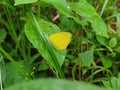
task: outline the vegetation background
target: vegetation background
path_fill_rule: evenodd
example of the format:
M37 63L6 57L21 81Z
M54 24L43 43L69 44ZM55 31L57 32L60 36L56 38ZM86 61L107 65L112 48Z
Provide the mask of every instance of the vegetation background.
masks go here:
M69 88L78 90L82 87L82 90L90 90L88 89L96 90L96 88L103 90L105 89L90 85L95 84L110 90L120 90L120 75L119 71L120 67L120 10L120 0L0 0L0 83L1 89L11 90L15 89L17 90L21 90L25 88L31 90L37 90L41 88L41 90L47 90L51 87L54 90L58 87L60 90L71 89ZM57 32L70 32L72 35L71 41L68 47L62 50L58 50L51 44L49 40L49 36ZM38 78L50 78L50 77L55 79L42 79L38 80ZM81 83L82 81L86 82L91 84ZM15 85L21 83L21 86L17 86ZM62 44L62 41L58 42ZM70 79L72 81L66 81ZM41 86L38 86L40 82ZM66 85L66 87L63 86Z

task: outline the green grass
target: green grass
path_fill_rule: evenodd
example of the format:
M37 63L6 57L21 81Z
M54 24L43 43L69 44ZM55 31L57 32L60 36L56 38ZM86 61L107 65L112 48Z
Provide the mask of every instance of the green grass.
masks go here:
M119 90L119 76L120 60L119 62L120 52L120 13L119 0L59 0L17 0L1 0L0 3L0 78L1 90L16 84L21 83L40 78L48 78L50 77L58 79L68 79L79 82L82 81L89 83L96 84L101 87L105 87L111 90ZM70 43L68 47L63 50L58 50L49 42L49 36L53 33L60 32L62 31L70 32L72 34L72 38ZM114 81L117 86L115 87Z

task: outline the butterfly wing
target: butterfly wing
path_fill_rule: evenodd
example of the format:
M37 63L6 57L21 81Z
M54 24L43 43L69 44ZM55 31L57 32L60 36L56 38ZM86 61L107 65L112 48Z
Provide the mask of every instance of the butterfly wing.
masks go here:
M68 45L70 42L72 36L71 33L67 32L56 32L58 33L54 33L49 36L49 38L50 42L54 45L53 46L59 50L65 49Z

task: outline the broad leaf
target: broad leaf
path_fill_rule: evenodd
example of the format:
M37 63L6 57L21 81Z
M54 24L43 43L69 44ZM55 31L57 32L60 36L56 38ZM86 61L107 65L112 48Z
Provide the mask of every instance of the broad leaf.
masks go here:
M97 38L98 41L101 45L106 46L108 45L108 39L104 37L98 35Z
M88 23L86 22L90 22L94 31L95 31L96 35L98 35L103 36L108 38L107 29L107 28L103 20L102 19L97 13L94 7L93 7L88 3L86 3L88 2L84 0L80 0L79 2L69 4L65 1L67 0L42 0L44 1L50 4L51 4L63 14L67 16L68 17L69 17L73 18L76 22L80 24L85 25ZM82 20L79 20L79 18L82 18Z
M120 90L120 78L118 73L118 78L114 77L111 77L107 80L103 80L103 85L109 90Z
M81 62L82 66L88 66L92 63L94 59L93 55L94 51L93 49L86 51L81 53Z
M110 39L109 43L108 43L111 48L117 47L116 46L118 42L117 43L117 38L113 37L114 38Z
M7 90L106 90L108 89L102 88L100 88L100 87L85 83L81 82L71 81L67 80L53 79L41 79L37 80L34 80L29 82L23 83L13 86L9 88L4 89Z
M52 61L52 56L51 58L49 51L48 53L48 49L44 44L40 38L39 34L38 33L35 29L37 28L34 27L34 23L33 25L31 18L30 21L29 19L25 25L25 32L27 37L33 45L47 61L50 65L54 66L54 63ZM44 33L45 33L46 37L47 37L51 34L56 32L61 31L57 26L49 22L39 19L38 20L39 26ZM64 50L57 50L53 48L53 50L55 54L60 65L61 66L63 64L66 53L66 52L65 48Z
M63 14L67 15L69 17L73 17L73 12L72 14L71 9L69 5L66 1L67 0L42 0L44 1L51 4Z
M78 23L80 22L80 24L83 20L84 24L86 22L90 22L94 31L95 31L96 35L98 35L103 36L108 38L107 32L107 28L104 22L101 17L97 14L94 8L88 3L84 0L79 1L81 2L72 3L70 4L73 11L77 14L79 14L77 15L82 17L82 20L80 21L81 20L77 20L77 24ZM74 18L75 20L77 19L75 18Z
M102 58L101 56L102 63L105 68L110 68L112 65L112 61L108 58L103 56Z
M3 82L5 87L8 87L17 83L19 83L25 80L22 76L18 69L10 62L11 63L7 63L5 68L6 70L5 76L5 80ZM19 65L21 64L19 63L18 63Z
M39 0L15 0L15 5L26 4L32 3L37 1Z

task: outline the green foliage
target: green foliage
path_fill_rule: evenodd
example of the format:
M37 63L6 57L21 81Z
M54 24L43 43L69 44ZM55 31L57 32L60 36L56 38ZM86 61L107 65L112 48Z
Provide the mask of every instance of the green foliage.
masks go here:
M117 43L117 38L115 38L113 37L109 42L109 46L112 48L116 47Z
M96 33L96 35L105 36L103 37L108 37L107 31L108 31L106 26L104 22L99 16L96 12L94 8L88 3L84 0L79 1L81 2L73 3L71 4L72 10L74 10L76 14L80 15L82 18L84 22L85 19L86 22L90 22L93 29Z
M5 38L7 33L6 32L4 29L0 29L0 43L4 41Z
M26 4L33 3L39 0L15 0L15 5Z
M16 68L15 67L12 63L7 63L7 65L5 67L6 74L5 79L3 82L5 87L8 87L17 83L21 82L21 81L25 79L21 76L23 75L20 75L20 73L18 69Z
M29 19L25 25L25 32L28 38L31 42L36 49L37 47L37 49L46 60L53 66L55 66L53 62L52 63L52 59L48 51L47 52L47 48L44 44L40 39L39 37L40 37L38 33L37 35L37 31L35 29L34 24L30 23L33 21L30 20ZM43 20L37 19L38 20L39 28L44 32L46 37L48 38L49 35L53 33L61 31L57 26L49 22ZM66 50L59 51L54 49L53 47L53 49L55 54L60 65L61 66L63 64L66 53Z
M102 64L103 64L105 68L110 68L112 65L112 61L107 57L101 57Z
M105 88L101 88L96 86L81 82L75 82L74 80L74 82L66 80L52 79L38 79L40 80L35 80L28 82L19 84L9 88L4 89L7 90L14 90L12 89L17 90L25 90L23 89L28 90L51 90L49 89L53 90L57 90L55 89L62 90L91 90L89 89L93 90L97 90L95 89L100 90L107 90Z
M53 5L54 7L60 11L60 13L64 14L69 17L73 17L73 12L72 14L71 9L69 5L66 1L67 0L56 0L58 1L54 0L42 0L48 3Z
M88 84L80 83L72 82L64 80L47 79L43 79L36 81L32 80L43 77L45 78L50 77L69 79L81 81L85 81L89 83L94 83L106 87L111 90L119 89L119 74L120 60L119 62L120 54L120 17L119 13L120 9L119 4L119 0L0 0L0 61L0 67L2 80L0 80L0 84L7 90L7 87L12 87L9 89L13 89L20 90L17 88L23 88L27 85L28 87L25 88L34 90L38 88L47 90L49 88L54 89L58 88L63 90L66 89L78 89L87 90L91 89L93 90L97 88ZM61 32L61 31L65 32L66 31L71 33L72 37L71 41L69 45L66 49L62 50L56 50L52 45L49 40L50 35L56 32ZM19 85L14 86L17 83L24 83ZM41 85L40 88L37 86ZM117 78L114 76L118 76Z
M45 40L40 38L40 34L37 34L41 32L40 31L38 32L35 27L34 24L35 23L31 23L32 21L33 20L28 20L26 24L25 25L25 32L29 40L30 40L34 47L38 49L38 50L47 61L48 63L58 71L60 70L56 68L60 66L59 65L61 66L63 64L66 53L66 50L59 51L53 48L53 47L49 49L52 49L53 53L49 51L48 50L49 46L48 48L45 43L46 42ZM45 38L46 36L48 40L48 36L53 33L60 31L60 29L56 26L46 21L37 19L39 21L37 21L39 25L40 30L42 30L41 33L42 31L44 36L45 34ZM54 59L53 57L55 57L56 57L56 61L55 63ZM53 56L52 58L52 54Z
M76 22L82 24L83 24L82 21L86 22L85 21L87 22L85 23L90 22L92 25L93 29L96 33L96 34L101 36L108 37L107 32L107 28L103 21L96 12L94 8L88 3L84 0L82 0L76 3L71 3L69 6L65 1L66 0L63 0L63 2L60 1L62 0L58 0L56 3L56 0L43 0L46 1L48 3L49 3L56 7L56 9L58 9L61 13L66 15L67 16L72 18L75 19ZM79 20L79 16L81 16L83 20ZM76 12L75 13L74 15L72 11ZM76 18L76 14L78 14L77 16Z
M87 51L81 53L81 65L84 66L90 66L94 59L93 55L94 51L92 47L91 50L87 50Z
M119 90L120 88L120 72L118 75L118 78L114 77L112 77L108 80L104 80L103 83L105 87L111 90Z
M97 38L98 41L101 45L106 46L108 45L108 39L104 37L102 37L98 35Z

